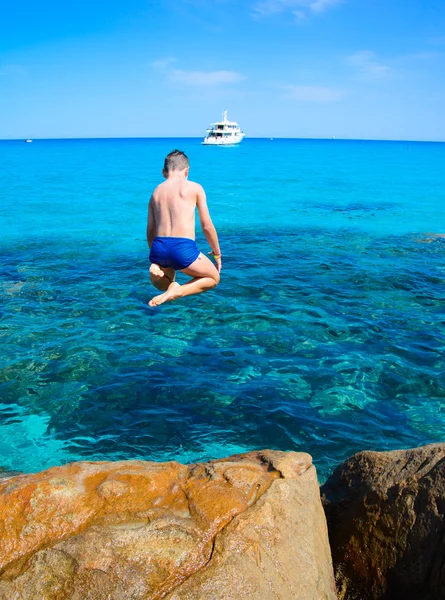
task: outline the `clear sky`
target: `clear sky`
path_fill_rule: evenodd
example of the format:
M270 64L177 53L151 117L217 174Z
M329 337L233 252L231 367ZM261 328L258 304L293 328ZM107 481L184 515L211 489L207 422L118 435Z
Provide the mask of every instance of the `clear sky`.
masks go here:
M41 0L3 1L0 20L0 138L202 136L209 123L219 119L224 107L250 137L324 137L382 139L445 140L445 0L106 0Z

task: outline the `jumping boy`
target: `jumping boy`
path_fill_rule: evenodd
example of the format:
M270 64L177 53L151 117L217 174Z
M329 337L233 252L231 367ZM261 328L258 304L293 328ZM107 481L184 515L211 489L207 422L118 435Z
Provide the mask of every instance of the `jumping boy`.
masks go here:
M165 159L162 173L166 181L157 186L151 197L148 208L147 239L150 250L150 279L153 285L163 293L152 298L148 304L152 307L187 296L202 293L215 287L220 282L221 256L217 233L210 216L204 190L201 185L188 181L189 163L187 156L182 151L174 150ZM201 226L215 260L216 266L198 250L195 240L195 210L197 206ZM182 286L174 280L177 269L193 278Z

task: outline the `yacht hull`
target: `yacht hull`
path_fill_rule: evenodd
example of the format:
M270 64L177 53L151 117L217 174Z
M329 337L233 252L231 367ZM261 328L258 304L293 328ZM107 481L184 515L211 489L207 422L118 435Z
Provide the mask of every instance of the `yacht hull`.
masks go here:
M244 136L237 139L219 139L205 138L203 142L202 143L201 141L202 145L217 146L222 146L237 145L241 143L243 139Z

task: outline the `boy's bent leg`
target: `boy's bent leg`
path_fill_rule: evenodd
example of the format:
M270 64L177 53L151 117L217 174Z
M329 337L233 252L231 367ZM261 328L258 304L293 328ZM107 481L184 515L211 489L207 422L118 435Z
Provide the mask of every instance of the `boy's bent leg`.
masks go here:
M192 280L181 286L177 282L172 282L165 293L155 297L149 302L149 306L157 306L166 302L172 301L182 297L199 294L206 291L214 288L220 282L220 276L215 266L206 256L201 253L195 261L181 272L192 277Z
M171 283L175 280L176 271L170 267L163 267L162 269L156 263L152 263L149 273L150 273L150 281L158 290L162 291L166 291Z
M201 253L195 261L185 269L180 271L190 276L194 279L181 286L181 297L198 294L212 289L217 286L220 280L220 274L210 259Z

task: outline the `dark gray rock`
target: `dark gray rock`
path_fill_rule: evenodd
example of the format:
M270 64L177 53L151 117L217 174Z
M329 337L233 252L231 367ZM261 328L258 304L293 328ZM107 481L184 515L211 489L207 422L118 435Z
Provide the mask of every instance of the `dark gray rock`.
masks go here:
M348 600L436 600L445 599L445 444L434 444L415 449L389 452L360 452L339 466L321 489L323 503L327 519L331 547L340 599Z

